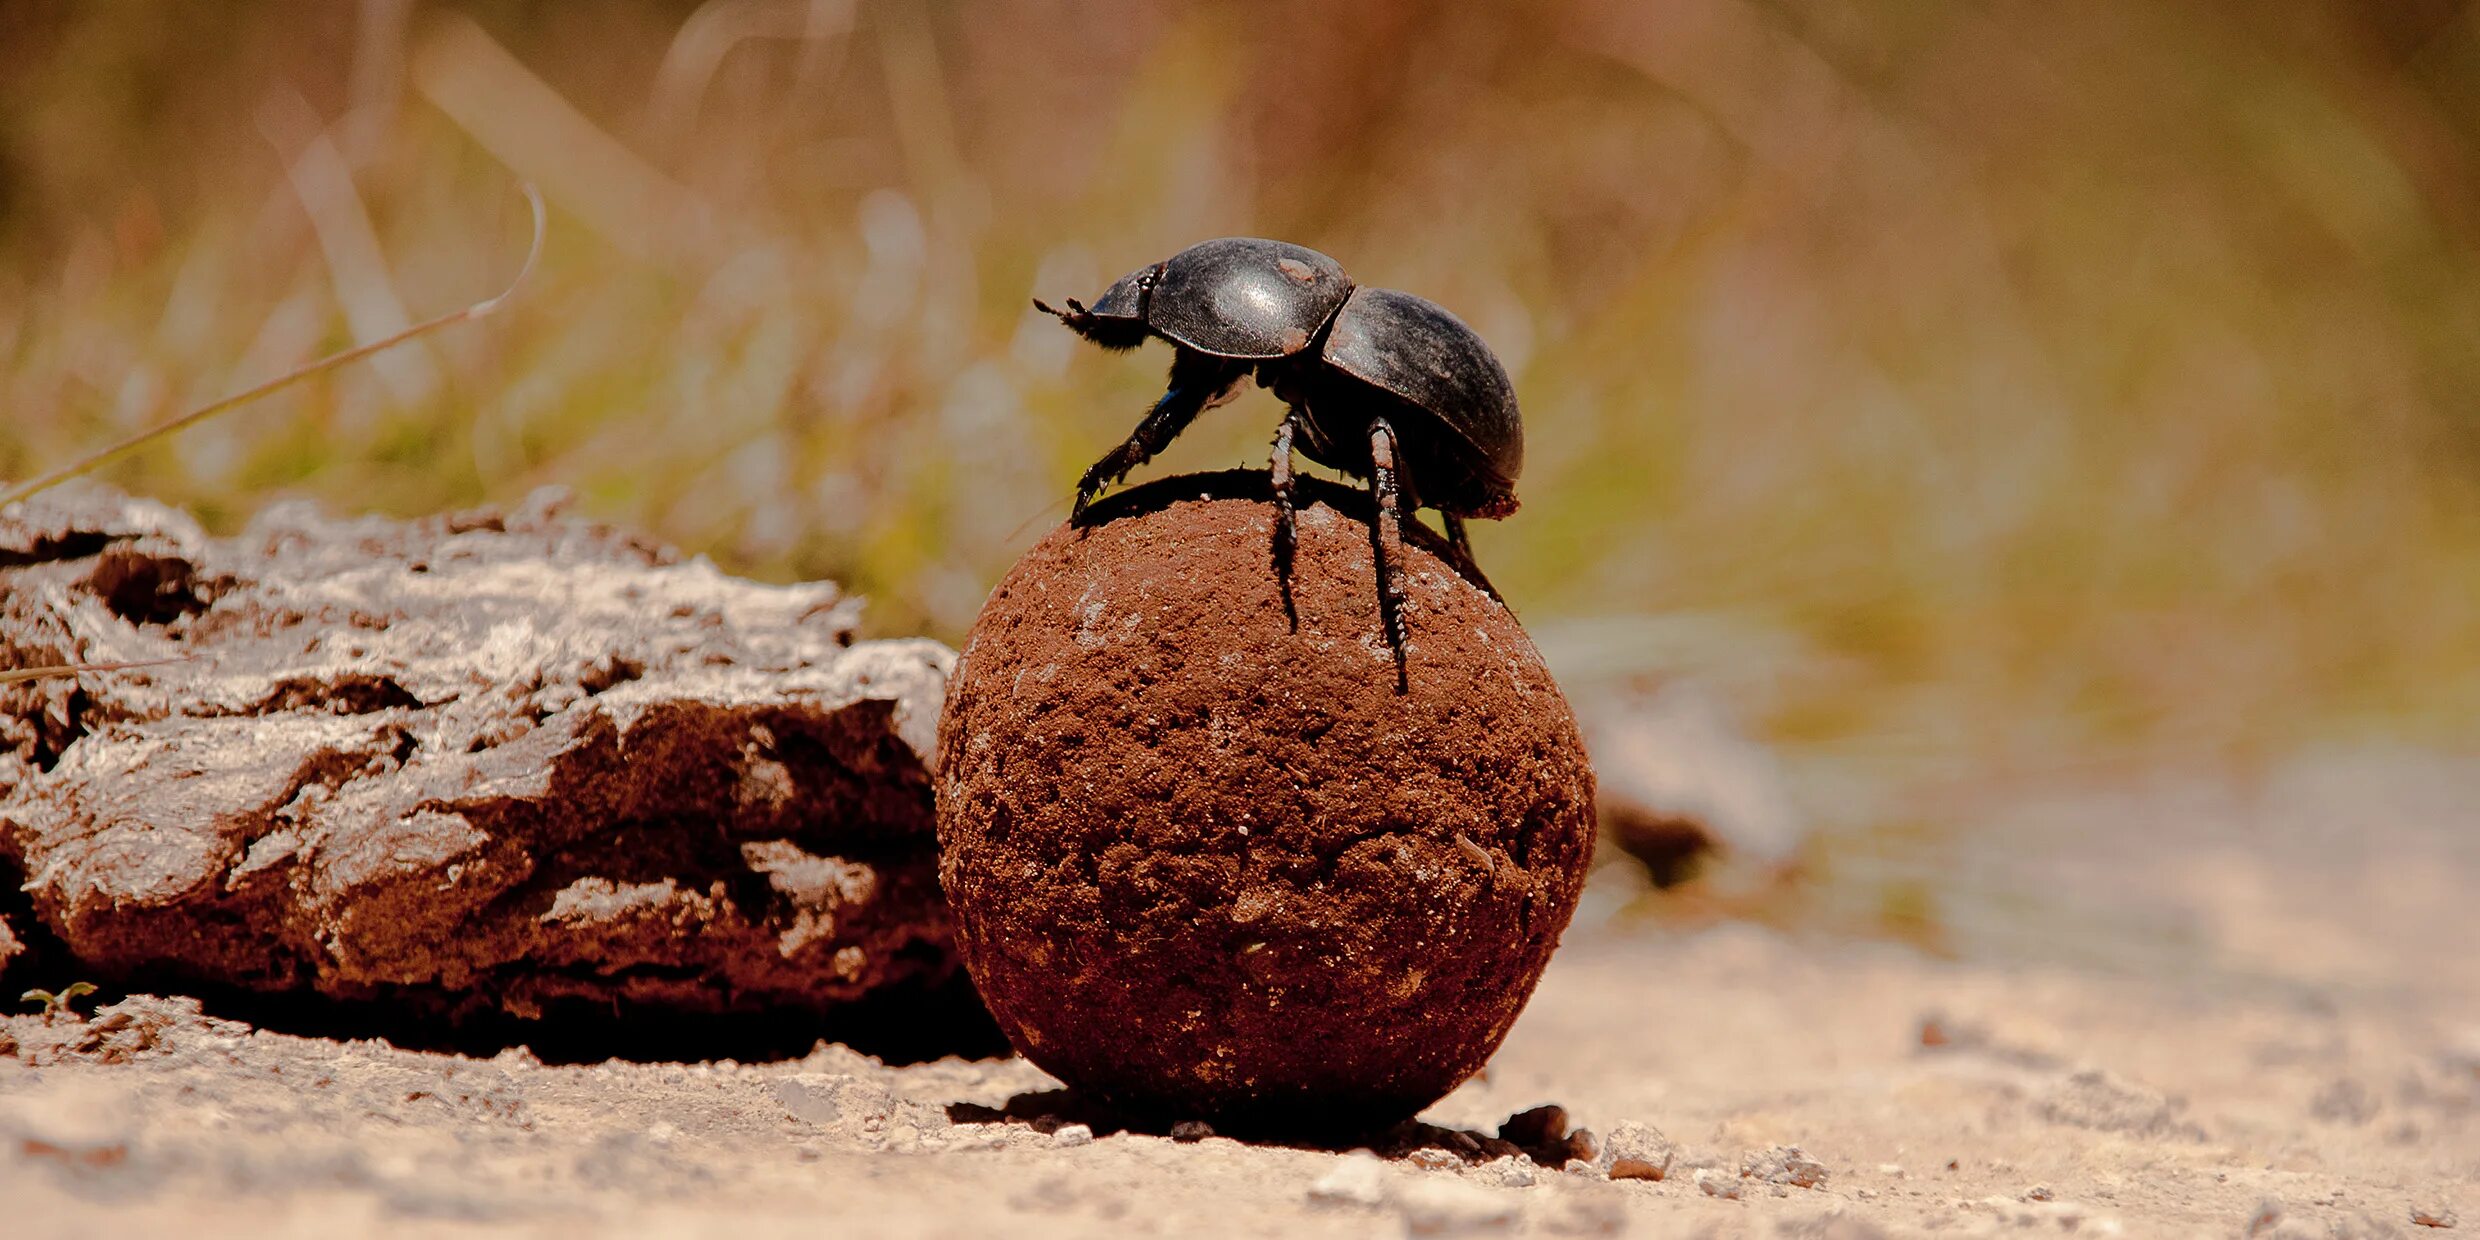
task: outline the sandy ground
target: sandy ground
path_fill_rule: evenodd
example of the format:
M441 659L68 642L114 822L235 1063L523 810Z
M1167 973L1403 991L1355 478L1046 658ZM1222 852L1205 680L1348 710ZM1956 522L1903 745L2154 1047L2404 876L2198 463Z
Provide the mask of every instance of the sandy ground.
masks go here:
M0 1234L907 1235L1874 1235L2429 1236L2480 1228L2480 907L2480 765L2411 754L2315 758L2255 780L2127 780L2108 790L2008 798L1958 850L1931 859L1958 891L1945 907L1955 956L1729 924L1684 932L1596 911L1572 935L1489 1072L1438 1104L1392 1157L1079 1128L1074 1101L1022 1061L883 1065L835 1046L790 1063L544 1067L519 1051L483 1061L257 1031L142 1000L94 1023L18 1018L1 1025L22 1043L0 1066ZM1458 1154L1513 1112L1546 1101L1605 1135L1626 1120L1652 1126L1674 1146L1661 1181ZM1786 1174L1785 1145L1822 1164L1823 1180Z

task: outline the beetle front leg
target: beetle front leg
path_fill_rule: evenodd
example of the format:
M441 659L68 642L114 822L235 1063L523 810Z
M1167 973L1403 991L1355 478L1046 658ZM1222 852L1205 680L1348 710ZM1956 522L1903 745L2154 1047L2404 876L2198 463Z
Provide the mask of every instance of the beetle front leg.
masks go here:
M1301 411L1296 404L1288 410L1275 435L1270 462L1270 484L1275 510L1272 550L1273 565L1286 616L1293 630L1297 631L1298 621L1291 580L1291 573L1296 547L1296 513L1293 468L1293 442Z
M1126 439L1085 471L1080 480L1070 523L1080 523L1091 501L1101 491L1156 455L1185 429L1201 411L1223 400L1245 374L1245 368L1229 361L1184 352L1174 360L1168 389Z
M1402 548L1400 507L1403 497L1395 456L1396 434L1383 416L1371 421L1372 494L1376 511L1373 531L1381 622L1397 661L1397 693L1408 693L1408 664L1401 613L1403 594L1401 575Z

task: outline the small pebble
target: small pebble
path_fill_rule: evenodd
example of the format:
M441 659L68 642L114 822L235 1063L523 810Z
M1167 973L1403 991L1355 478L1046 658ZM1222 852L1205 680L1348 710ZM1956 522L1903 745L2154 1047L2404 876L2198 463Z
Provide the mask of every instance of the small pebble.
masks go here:
M1767 1184L1814 1188L1822 1186L1828 1178L1828 1170L1823 1164L1805 1154L1798 1145L1775 1147L1748 1155L1740 1168L1741 1175Z
M1723 1199L1736 1200L1741 1198L1743 1189L1741 1177L1710 1169L1700 1169L1695 1172L1694 1182L1699 1189L1710 1196Z
M1198 1142L1215 1135L1215 1131L1211 1125L1202 1121L1189 1120L1176 1123L1171 1127L1169 1136L1176 1142L1187 1143Z
M1089 1125L1081 1123L1068 1123L1057 1128L1052 1135L1053 1144L1063 1147L1073 1147L1091 1144L1094 1140L1094 1133Z
M2413 1207L2410 1211L2410 1222L2419 1226L2440 1229L2453 1229L2459 1224L2458 1216L2450 1209L2441 1205L2433 1207Z
M1677 1146L1657 1129L1636 1121L1620 1121L1601 1145L1600 1158L1606 1159L1605 1172L1611 1179L1661 1180L1667 1177L1677 1150Z

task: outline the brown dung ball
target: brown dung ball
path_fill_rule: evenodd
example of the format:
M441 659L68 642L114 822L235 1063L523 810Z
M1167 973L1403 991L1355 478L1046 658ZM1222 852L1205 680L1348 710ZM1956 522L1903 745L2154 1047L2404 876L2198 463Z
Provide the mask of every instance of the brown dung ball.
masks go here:
M995 590L969 636L941 718L940 867L966 964L993 1013L1021 1053L1090 1098L1157 1120L1204 1119L1227 1131L1307 1133L1369 1131L1411 1116L1483 1066L1523 1007L1575 907L1594 839L1593 778L1569 708L1513 614L1451 569L1427 530L1407 530L1409 694L1401 694L1379 620L1366 496L1304 479L1290 623L1270 560L1272 506L1263 472L1169 478L1108 499L1085 529L1059 528L1030 551Z

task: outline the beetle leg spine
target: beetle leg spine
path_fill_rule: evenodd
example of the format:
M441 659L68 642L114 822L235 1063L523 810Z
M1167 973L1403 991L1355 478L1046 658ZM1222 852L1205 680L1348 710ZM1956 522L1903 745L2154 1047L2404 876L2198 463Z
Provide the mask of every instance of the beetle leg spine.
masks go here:
M1395 433L1385 418L1377 417L1370 422L1371 486L1375 509L1374 533L1379 607L1382 626L1395 656L1398 694L1409 693L1408 663L1402 619L1400 486L1395 459Z

